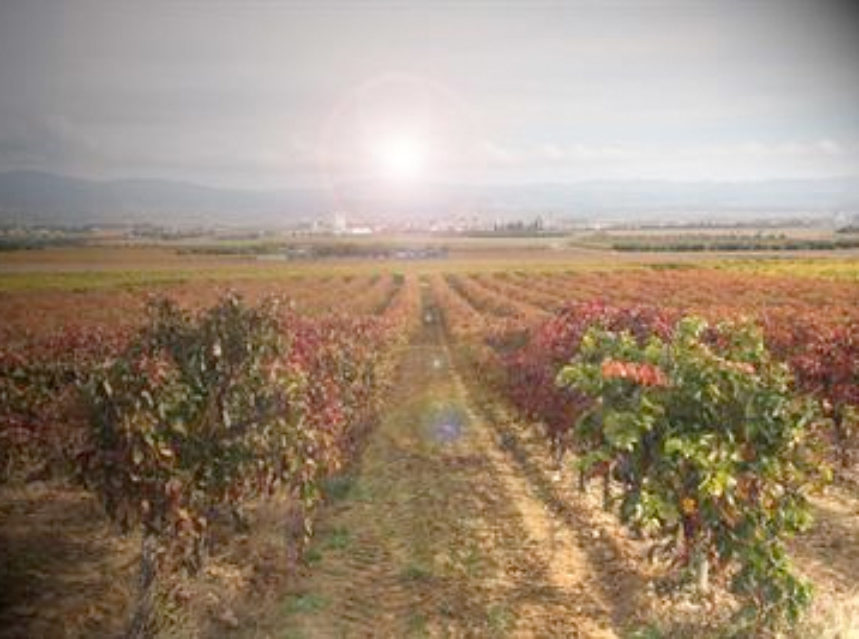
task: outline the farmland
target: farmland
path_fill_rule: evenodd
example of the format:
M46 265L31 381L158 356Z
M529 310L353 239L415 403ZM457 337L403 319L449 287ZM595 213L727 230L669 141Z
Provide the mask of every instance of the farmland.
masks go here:
M92 636L123 632L192 636L723 636L749 602L756 611L743 627L768 628L763 610L787 617L798 636L837 636L859 626L859 536L857 411L859 407L859 261L855 254L736 256L654 252L642 255L518 240L451 240L444 259L409 260L356 257L266 263L240 255L181 252L165 246L58 248L0 255L0 519L0 636ZM769 554L757 568L752 559L782 540L794 567ZM789 610L803 608L806 582L814 585L815 598L795 622ZM627 418L623 438L601 425ZM691 450L698 445L725 455L715 460ZM742 517L756 521L747 538L739 533ZM756 585L731 580L748 567ZM668 419L698 405L699 418Z

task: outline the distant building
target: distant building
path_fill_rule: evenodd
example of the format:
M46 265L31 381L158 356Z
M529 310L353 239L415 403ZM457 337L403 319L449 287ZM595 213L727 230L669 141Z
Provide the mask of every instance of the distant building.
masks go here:
M333 218L333 232L338 234L342 234L347 232L347 224L346 217L345 213L341 212L335 212Z

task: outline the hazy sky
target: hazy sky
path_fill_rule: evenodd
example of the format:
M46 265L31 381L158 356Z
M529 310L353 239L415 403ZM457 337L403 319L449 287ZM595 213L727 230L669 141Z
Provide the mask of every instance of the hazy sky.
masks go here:
M327 4L316 2L66 2L1 0L0 13L0 170L30 168L98 178L141 176L172 178L222 186L277 187L376 177L392 179L399 169L412 180L457 182L570 181L597 179L747 180L859 175L859 14L845 4L830 1L540 2L364 2Z

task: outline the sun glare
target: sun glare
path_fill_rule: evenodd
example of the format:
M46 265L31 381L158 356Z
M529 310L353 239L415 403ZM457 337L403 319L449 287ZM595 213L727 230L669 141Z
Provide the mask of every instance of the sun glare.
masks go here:
M377 157L382 174L388 179L405 182L417 180L423 173L425 161L424 149L418 140L412 137L403 136L387 139L377 148Z

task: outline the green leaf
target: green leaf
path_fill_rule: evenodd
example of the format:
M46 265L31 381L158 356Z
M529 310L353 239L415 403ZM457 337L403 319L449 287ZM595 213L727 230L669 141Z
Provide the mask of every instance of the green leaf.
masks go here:
M630 413L625 413L613 412L605 415L603 428L606 439L613 446L622 450L630 451L639 440L642 429L635 415Z

